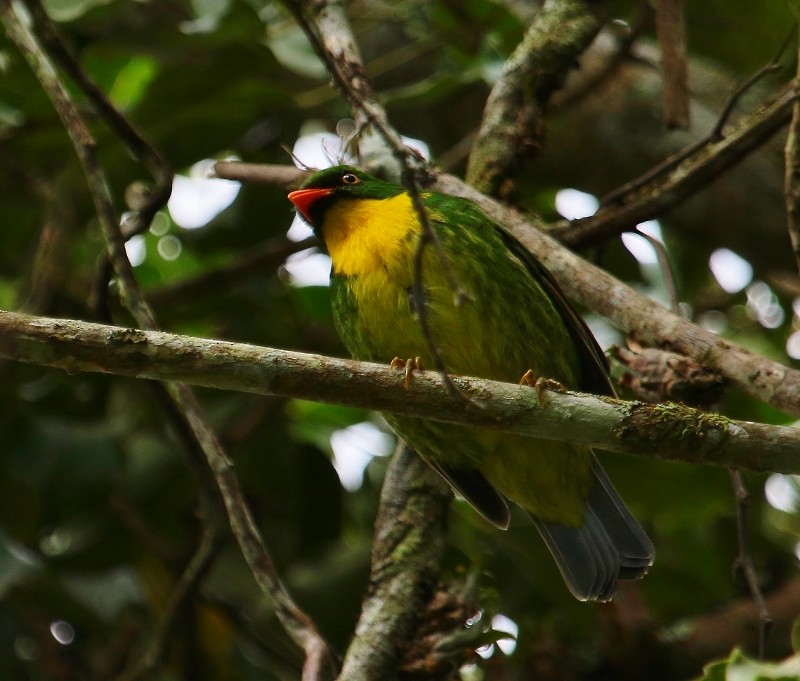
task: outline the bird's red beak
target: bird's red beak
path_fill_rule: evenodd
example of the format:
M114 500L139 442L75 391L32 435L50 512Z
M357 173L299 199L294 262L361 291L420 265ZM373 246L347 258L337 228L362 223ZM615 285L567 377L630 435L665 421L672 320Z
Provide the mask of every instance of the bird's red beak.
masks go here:
M335 189L332 188L312 188L293 191L288 194L288 198L295 206L300 215L310 224L312 223L310 216L310 210L315 202L324 197L331 195Z

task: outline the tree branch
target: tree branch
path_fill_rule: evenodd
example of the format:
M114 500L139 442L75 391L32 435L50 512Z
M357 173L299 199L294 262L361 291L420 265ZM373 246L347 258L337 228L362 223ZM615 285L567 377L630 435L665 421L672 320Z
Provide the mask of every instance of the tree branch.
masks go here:
M671 350L715 369L744 393L793 415L800 416L800 372L741 347L674 314L598 267L581 258L541 231L542 223L512 210L477 191L455 176L442 174L435 179L434 189L473 200L493 219L504 227L545 264L558 280L569 297L612 321L623 331L630 334L645 345ZM270 184L271 172L262 174L254 167L248 170L250 180ZM795 94L790 94L780 107L786 107L785 112L787 117ZM221 177L236 176L236 171L217 171Z
M451 394L438 372L417 371L408 389L402 390L402 375L392 368L380 365L236 343L74 321L0 312L0 357L64 369L70 372L88 371L167 381L180 381L200 386L312 400L375 409L457 424L475 426L593 446L602 449L670 460L800 474L800 429L735 421L676 404L651 405L567 392L543 391L540 403L538 390L489 380L450 376L469 402ZM231 467L222 472L232 476Z
M567 246L576 249L588 246L633 228L638 223L658 216L702 189L723 172L733 166L770 139L790 118L793 105L798 96L797 85L793 83L778 94L775 98L741 120L722 139L713 133L708 138L690 146L661 163L608 199L593 216L573 221L562 220L547 227L549 233Z
M686 129L689 125L689 104L688 71L686 55L686 39L683 0L658 0L655 4L655 24L662 58L661 63L663 90L663 101L664 121L668 129Z
M186 383L168 382L164 387L176 409L177 414L188 429L212 472L227 513L232 532L253 575L262 592L272 600L278 617L289 635L306 653L303 675L304 681L316 681L323 678L328 670L329 656L327 645L311 620L294 601L281 581L244 498L232 464L213 431L206 421L196 397ZM158 328L155 314L142 294L125 250L125 238L119 225L109 185L97 156L97 145L67 90L61 82L49 56L32 28L23 6L7 0L0 0L0 17L8 35L28 62L43 89L50 99L69 136L83 169L103 234L107 253L119 283L122 300L139 325L148 329ZM135 145L137 135L131 128L128 142ZM137 150L145 155L149 147L142 142L145 148ZM117 134L128 134L120 129Z
M523 39L503 66L502 74L493 87L485 105L481 126L473 143L466 175L466 182L487 194L504 196L509 193L501 188L524 157L532 154L540 147L543 130L542 110L553 91L560 86L568 71L598 32L600 24L584 0L547 1L527 31Z
M372 564L368 594L361 608L361 615L343 663L339 681L377 681L394 678L399 663L400 647L414 639L413 628L425 603L434 593L446 544L446 520L451 494L427 465L406 446L401 444L394 456L384 479L372 553Z
M795 100L792 107L792 115L785 147L784 191L788 232L794 255L800 271L800 100ZM797 68L799 73L795 77L796 84L800 78L800 45L798 45L798 60ZM795 28L795 34L800 37L800 32Z
M453 175L440 175L434 186L439 191L468 198L478 203L489 216L507 229L553 273L568 296L615 323L622 330L643 344L671 350L714 368L744 393L796 416L800 416L800 372L736 345L666 310L658 303L644 296L605 271L583 259L537 229L537 225L522 215L481 194ZM787 114L794 94L785 101Z

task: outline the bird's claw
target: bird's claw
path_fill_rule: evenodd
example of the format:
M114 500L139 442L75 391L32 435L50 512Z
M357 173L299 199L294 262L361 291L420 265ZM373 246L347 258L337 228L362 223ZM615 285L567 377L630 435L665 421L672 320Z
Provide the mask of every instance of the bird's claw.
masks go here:
M412 378L413 372L416 370L425 370L421 359L419 356L411 358L405 359L398 357L393 358L390 364L390 366L404 369L404 373L403 384L405 389L409 388Z
M567 389L560 383L554 379L542 377L536 377L531 370L527 370L518 383L521 385L526 385L532 387L536 390L538 402L542 402L543 393L546 389L561 393L567 392Z

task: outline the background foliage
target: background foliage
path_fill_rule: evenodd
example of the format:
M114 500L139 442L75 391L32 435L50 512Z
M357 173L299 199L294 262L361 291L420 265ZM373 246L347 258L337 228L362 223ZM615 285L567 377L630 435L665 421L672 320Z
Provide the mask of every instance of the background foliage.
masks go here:
M153 387L142 382L3 363L0 377L0 677L12 679L106 679L120 673L153 628L199 536L195 482ZM457 502L452 513L446 575L478 574L477 610L504 615L520 625L518 645L510 656L498 650L473 673L499 679L687 678L738 644L753 653L755 621L745 585L732 569L738 551L733 494L724 470L607 456L609 474L657 544L657 561L648 579L622 595L615 607L574 603L531 527L520 520L508 533L497 533ZM287 163L286 148L311 127L330 130L349 113L299 29L279 5L255 0L49 1L47 7L83 68L182 174L199 160L234 155L251 162ZM344 491L332 464L331 435L357 422L381 423L367 412L265 397L200 392L206 410L232 457L263 534L289 587L340 653L352 632L368 574L372 524L386 458L372 458L358 489ZM693 73L693 125L689 132L664 131L652 30L646 23L634 58L624 59L614 74L576 99L558 94L547 122L546 146L520 179L523 204L554 218L557 190L570 187L601 196L710 129L731 87L773 58L792 20L785 3L708 0L686 5ZM326 288L293 286L280 267L247 267L245 256L283 240L292 218L283 190L244 185L231 206L202 229L184 230L164 211L144 239L146 256L136 270L167 330L344 356L332 327ZM92 305L102 240L80 167L53 109L20 55L0 36L0 308L84 319L98 318ZM699 319L751 349L788 363L787 344L796 328L797 273L784 229L781 143L776 140L702 193L660 219L683 303ZM434 160L461 174L466 159L464 142L478 125L489 86L526 28L527 3L482 0L385 3L363 0L348 7L371 75L399 132L427 142ZM296 679L301 659L256 588L232 540L225 538L201 587L185 610L158 679ZM773 506L764 501L765 476L750 475L749 529L753 555L765 592L784 603L768 645L772 658L789 655L792 614L800 609L796 550L800 526L795 478L772 478L772 489L785 492ZM663 286L652 266L640 264L616 239L585 255L637 286L663 297ZM147 176L105 127L95 124L101 158L121 207L133 183ZM734 250L753 266L753 283L732 294L722 289L708 267L709 255L721 247ZM785 424L786 416L729 392L722 409L734 417ZM791 58L744 99L744 109L792 75ZM634 25L648 10L635 2L611 2L611 15ZM237 275L208 280L222 266ZM586 70L597 57L593 52L581 61Z

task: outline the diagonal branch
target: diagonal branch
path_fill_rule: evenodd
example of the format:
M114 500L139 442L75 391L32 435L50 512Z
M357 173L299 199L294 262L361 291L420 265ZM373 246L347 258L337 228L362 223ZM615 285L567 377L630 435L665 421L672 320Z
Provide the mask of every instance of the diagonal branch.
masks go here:
M563 220L548 226L549 233L567 246L576 249L588 246L630 229L637 224L657 216L690 197L766 142L789 121L793 105L798 96L797 85L793 83L778 94L775 98L744 118L722 139L714 135L681 151L652 169L644 176L631 184L631 188L612 201L606 201L593 216L570 222Z
M795 259L800 270L800 100L795 100L792 109L792 115L785 147L784 191L788 232ZM798 57L800 57L800 41L798 41ZM797 71L800 71L800 60L798 59ZM795 83L797 83L800 76L796 74Z
M303 676L305 681L315 681L326 676L329 657L327 645L311 620L293 600L280 579L243 496L231 462L203 415L195 395L185 383L169 382L164 386L178 414L190 431L211 470L225 506L233 533L258 585L273 602L278 616L287 632L306 654ZM9 0L0 0L0 17L8 35L29 63L42 87L51 100L72 142L85 174L102 230L108 256L117 277L123 302L141 327L148 329L158 328L155 315L140 290L125 250L125 238L117 221L117 214L105 174L97 158L96 143L55 69L37 35L33 32L24 7Z
M746 394L794 415L800 415L800 372L741 347L670 312L602 269L585 260L540 231L526 217L481 194L453 175L440 175L435 186L437 190L474 200L494 221L506 228L554 274L567 296L610 320L623 331L630 334L644 345L664 348L687 356L715 369Z
M789 473L800 473L800 430L794 427L766 425L733 420L676 404L651 405L567 392L541 391L522 386L481 379L454 376L450 378L470 400L451 395L438 372L417 371L407 390L402 390L403 375L388 366L243 344L67 320L0 312L0 356L8 359L65 369L69 372L97 372L164 381L182 381L205 387L298 398L367 408L447 422L587 445L608 450L679 461ZM232 476L231 467L216 473Z
M424 251L431 244L447 279L456 305L460 305L467 297L466 291L462 288L436 231L432 226L416 176L421 160L415 152L404 144L401 137L390 123L386 111L378 99L366 74L361 56L341 2L337 0L284 0L286 5L305 32L313 47L326 66L338 88L351 104L359 129L373 127L383 139L400 165L400 177L408 192L421 226L421 231L414 258L414 283L412 289L415 313L428 351L451 391L456 392L446 373L446 368L430 329L427 304L424 299L424 285L422 267Z
M504 184L523 159L539 149L543 132L542 110L553 91L560 86L568 71L598 32L600 24L584 0L547 1L525 34L523 39L503 66L502 74L493 87L485 104L481 126L473 143L466 176L466 182L487 194L497 196Z
M735 344L666 310L659 304L569 250L540 230L542 223L508 208L472 188L455 176L443 174L437 177L434 188L442 192L471 199L498 223L503 226L548 267L570 298L610 320L623 331L632 335L646 345L669 349L715 369L744 393L793 415L800 415L800 372ZM269 172L262 177L254 165L247 170L251 181L269 183ZM236 172L218 171L218 175L236 177ZM786 101L786 116L792 103Z

